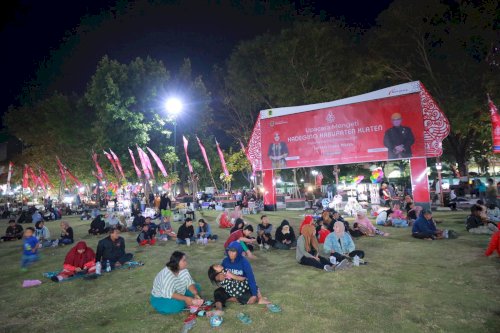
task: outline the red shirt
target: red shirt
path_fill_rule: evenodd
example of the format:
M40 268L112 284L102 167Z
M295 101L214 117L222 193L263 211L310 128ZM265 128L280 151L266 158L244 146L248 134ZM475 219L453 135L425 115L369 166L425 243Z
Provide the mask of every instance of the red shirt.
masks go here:
M490 256L496 250L500 258L500 231L496 231L491 238L489 245L485 253L486 256Z
M243 231L241 229L236 231L232 233L231 233L229 237L224 244L224 248L228 248L227 247L231 242L239 240L242 237L244 237Z

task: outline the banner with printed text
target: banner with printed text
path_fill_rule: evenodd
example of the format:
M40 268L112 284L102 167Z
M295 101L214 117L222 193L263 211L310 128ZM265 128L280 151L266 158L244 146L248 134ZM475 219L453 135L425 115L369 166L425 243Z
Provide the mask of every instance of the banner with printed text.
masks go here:
M316 165L355 163L376 161L406 159L416 157L425 157L424 134L422 108L419 94L415 93L388 98L373 100L311 111L273 117L271 109L268 118L261 119L261 129L262 169L275 169L318 166Z

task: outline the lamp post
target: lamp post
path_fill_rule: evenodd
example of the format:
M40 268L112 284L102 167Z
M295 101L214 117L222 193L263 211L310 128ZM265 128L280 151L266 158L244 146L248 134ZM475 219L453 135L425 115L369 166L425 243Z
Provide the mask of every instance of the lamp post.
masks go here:
M436 169L438 174L438 178L439 194L440 206L443 206L444 204L443 192L442 183L442 176L441 172L442 168L442 164L439 157L437 157L436 160Z
M178 116L182 110L183 109L183 105L181 101L178 98L172 97L167 100L165 104L165 108L168 114L173 121L174 129L174 153L176 153L176 131L177 123L176 121ZM174 162L174 174L176 171L176 166L177 162L175 160Z

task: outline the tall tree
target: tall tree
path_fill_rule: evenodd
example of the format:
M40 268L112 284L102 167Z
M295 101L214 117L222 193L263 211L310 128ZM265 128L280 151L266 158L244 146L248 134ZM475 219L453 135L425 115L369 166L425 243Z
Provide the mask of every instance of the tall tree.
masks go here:
M235 137L247 139L250 135L258 110L270 108L329 101L368 91L377 79L379 73L370 60L363 57L364 51L359 41L363 31L350 28L338 21L324 22L303 21L295 24L292 28L283 30L278 34L265 34L239 44L228 60L226 73L223 83L223 92L228 118L232 120L232 125L226 130Z
M5 115L5 123L10 133L22 141L24 147L21 155L16 158L17 165L29 164L36 168L41 167L45 169L53 182L58 183L59 176L55 156L59 156L65 165L82 181L91 180L91 148L94 140L90 134L90 127L85 125L92 123L94 116L93 112L76 96L66 96L55 92L53 95L34 104L27 104L17 108L11 107Z
M500 98L500 63L499 59L500 21L500 3L494 0L476 1L434 1L418 2L407 0L396 0L378 19L378 27L370 33L370 49L381 63L390 82L395 82L419 80L423 82L447 116L451 124L451 132L445 143L445 155L452 162L458 163L461 174L467 174L467 164L473 158L479 159L489 150L491 145L483 145L491 136L489 130L484 128L484 121L488 119L486 93L490 92L495 98Z

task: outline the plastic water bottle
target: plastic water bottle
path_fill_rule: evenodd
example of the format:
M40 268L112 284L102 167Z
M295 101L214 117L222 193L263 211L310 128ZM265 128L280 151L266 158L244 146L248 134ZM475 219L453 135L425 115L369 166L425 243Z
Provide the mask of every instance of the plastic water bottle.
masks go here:
M111 272L111 267L110 262L108 259L106 262L106 272L109 272L107 273Z
M203 241L203 245L207 245L208 243L208 238L204 238Z
M188 247L189 246L191 245L191 241L190 238L186 238L185 240Z
M359 266L360 264L360 260L359 256L356 255L353 259L353 262L354 266Z
M101 263L102 262L98 261L95 266L96 266L96 273L97 275L101 275L102 271L102 268Z

